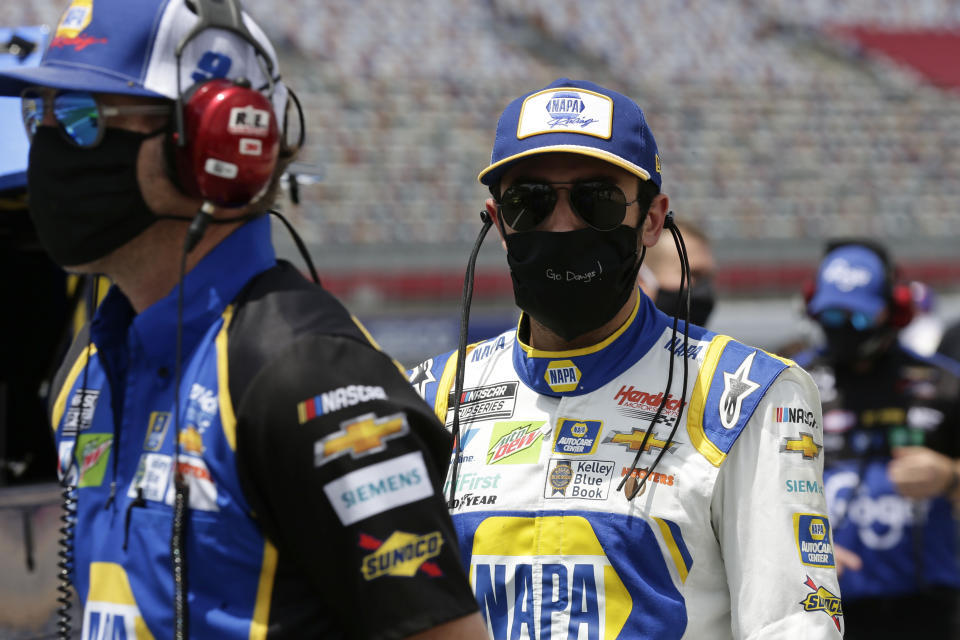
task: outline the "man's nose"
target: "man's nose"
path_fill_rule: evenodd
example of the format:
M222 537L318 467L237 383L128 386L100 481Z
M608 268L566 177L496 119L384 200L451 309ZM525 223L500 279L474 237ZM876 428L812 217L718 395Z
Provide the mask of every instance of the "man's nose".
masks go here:
M570 203L569 192L567 189L559 189L558 192L557 202L552 212L547 217L542 224L540 229L546 231L559 232L576 230L584 228L586 225L573 210Z

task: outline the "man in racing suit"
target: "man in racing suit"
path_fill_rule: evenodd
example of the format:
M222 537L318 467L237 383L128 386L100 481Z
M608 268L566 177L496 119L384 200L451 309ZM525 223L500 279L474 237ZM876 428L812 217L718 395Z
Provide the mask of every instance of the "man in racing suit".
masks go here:
M894 282L894 267L882 246L862 240L832 242L819 268L815 287L807 304L807 312L822 326L826 339L823 348L797 355L819 386L823 405L825 462L824 487L837 546L837 559L849 638L900 638L951 639L959 636L955 622L960 574L957 563L957 535L950 499L960 486L956 457L960 454L960 365L942 356L924 357L905 348L897 339L899 330L910 322L912 302L908 286Z
M74 0L59 23L52 45L39 68L0 73L0 94L21 96L31 145L28 172L31 214L41 241L56 262L80 273L105 273L116 283L71 349L55 380L51 413L66 494L65 572L80 598L84 638L485 638L440 491L451 439L393 363L333 297L274 255L266 210L294 147L278 142L276 122L286 122L286 97L270 42L235 3L174 0ZM169 164L185 130L187 150L199 154L197 180L222 179L230 192L244 190L259 157L280 153L246 201L222 203L206 189L187 188L181 162ZM215 91L216 101L196 107L191 97L180 114L177 89L212 77L194 93ZM199 141L203 132L226 143L210 153ZM165 140L181 115L188 124ZM205 230L197 210L213 218ZM195 114L205 130L188 126Z
M456 353L430 358L410 372L411 382L449 426L459 404L459 436L446 487L463 558L491 638L689 638L840 638L843 624L822 481L820 410L816 388L805 372L792 363L693 325L687 340L635 285L642 252L656 242L668 212L655 142L640 109L631 99L592 83L562 79L512 102L500 118L490 166L479 175L494 197L485 204L506 248L521 316L518 328L467 348L463 392L455 394Z

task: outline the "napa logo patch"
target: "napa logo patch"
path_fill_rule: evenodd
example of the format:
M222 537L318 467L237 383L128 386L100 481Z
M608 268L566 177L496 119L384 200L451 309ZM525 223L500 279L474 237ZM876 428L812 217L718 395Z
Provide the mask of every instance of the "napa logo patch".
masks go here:
M518 121L517 140L544 133L563 132L573 132L609 140L612 132L613 102L611 98L595 92L582 89L566 88L553 88L535 93L524 100Z
M440 532L436 531L421 535L399 531L395 531L382 543L371 536L361 533L360 547L374 551L363 557L361 563L361 571L365 580L370 581L386 575L400 577L411 577L422 571L433 578L443 574L436 564L428 561L440 554L444 542Z
M113 438L111 434L96 433L98 434L82 434L78 436L75 451L79 472L78 487L92 487L102 485L112 446Z
M549 432L549 428L544 421L505 421L495 423L491 436L487 456L486 464L533 464L538 462L544 436Z
M843 615L841 599L837 596L822 586L818 585L808 576L806 576L805 585L814 592L809 594L799 603L803 606L804 611L811 612L821 611L832 618L838 630L841 631L840 619Z
M793 518L794 528L796 535L798 550L802 564L816 567L831 568L835 567L833 550L831 541L829 520L826 515L816 514L794 513Z
M339 430L314 443L315 467L320 467L342 456L349 454L355 459L383 451L388 441L403 436L409 432L409 427L404 413L401 412L381 418L371 412L341 423Z
M550 362L547 366L544 374L544 378L547 384L553 391L560 392L575 391L581 378L581 372L571 360L559 360Z
M602 427L602 420L584 420L565 418L561 418L558 424L552 452L564 455L589 455L595 452L599 441L599 437Z
M119 564L104 562L91 562L89 566L90 583L89 592L83 610L82 637L86 640L96 640L120 638L154 638L147 627L132 591L127 574Z

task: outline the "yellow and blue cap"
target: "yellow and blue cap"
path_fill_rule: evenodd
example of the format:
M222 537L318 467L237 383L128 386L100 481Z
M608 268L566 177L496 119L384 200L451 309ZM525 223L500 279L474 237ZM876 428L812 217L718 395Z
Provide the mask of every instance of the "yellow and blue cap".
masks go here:
M513 164L530 156L547 153L573 153L597 158L608 162L661 187L660 161L655 140L642 111L636 102L626 96L591 82L560 78L541 90L529 93L511 102L500 117L490 163L477 177L486 186L494 185Z

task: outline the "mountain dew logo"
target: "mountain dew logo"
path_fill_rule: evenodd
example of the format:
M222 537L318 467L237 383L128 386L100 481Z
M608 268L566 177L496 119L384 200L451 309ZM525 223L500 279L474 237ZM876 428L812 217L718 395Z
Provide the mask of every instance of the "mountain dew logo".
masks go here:
M96 433L98 434L83 434L78 437L75 452L79 469L79 476L78 487L85 487L100 486L104 478L113 438L111 434Z
M544 421L505 421L496 423L492 432L486 464L502 463L507 464L532 464L538 462L542 443L545 433L549 430Z

